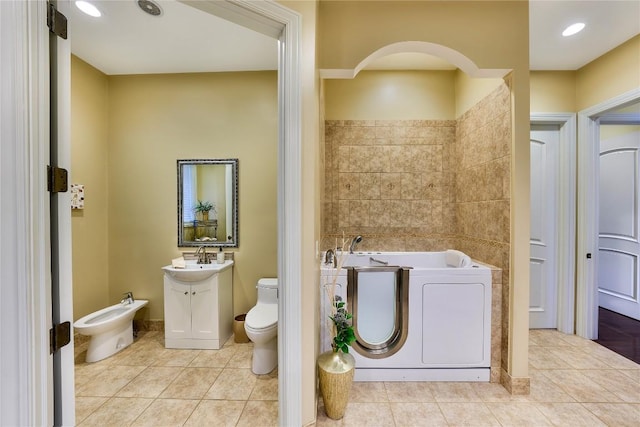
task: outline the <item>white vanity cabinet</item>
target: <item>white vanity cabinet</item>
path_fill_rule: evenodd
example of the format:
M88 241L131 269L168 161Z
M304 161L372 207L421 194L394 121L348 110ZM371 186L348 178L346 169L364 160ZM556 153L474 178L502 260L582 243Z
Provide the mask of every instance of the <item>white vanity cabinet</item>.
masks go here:
M232 335L233 325L232 280L232 262L228 261L209 277L195 282L186 281L165 272L164 277L164 308L165 330L165 348L193 349L220 349Z

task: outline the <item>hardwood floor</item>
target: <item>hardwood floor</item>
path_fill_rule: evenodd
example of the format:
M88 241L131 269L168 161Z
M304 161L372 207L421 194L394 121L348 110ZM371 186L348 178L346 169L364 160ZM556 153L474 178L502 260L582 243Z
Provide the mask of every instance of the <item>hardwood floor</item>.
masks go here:
M600 307L599 311L598 340L594 341L637 363L640 363L640 321L630 318Z

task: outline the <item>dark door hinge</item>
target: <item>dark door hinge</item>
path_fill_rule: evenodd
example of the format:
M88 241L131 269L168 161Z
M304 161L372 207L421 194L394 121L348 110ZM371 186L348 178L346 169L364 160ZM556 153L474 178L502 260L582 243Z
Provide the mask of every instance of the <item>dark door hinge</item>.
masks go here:
M56 9L55 5L49 2L47 8L47 25L50 31L59 37L66 40L67 38L67 18L60 12Z
M70 343L71 333L71 325L69 321L63 323L54 325L52 329L50 329L50 353L53 354L61 348L65 346Z
M68 188L68 173L66 169L51 166L47 166L47 172L48 180L47 187L48 191L54 193L63 192L67 192Z

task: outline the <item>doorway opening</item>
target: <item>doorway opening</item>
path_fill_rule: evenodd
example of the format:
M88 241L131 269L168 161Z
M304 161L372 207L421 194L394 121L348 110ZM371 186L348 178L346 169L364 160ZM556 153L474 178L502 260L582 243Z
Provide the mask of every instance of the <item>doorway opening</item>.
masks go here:
M606 116L614 111L640 102L640 87L579 112L578 117L579 133L581 137L578 154L578 181L582 185L578 188L577 243L576 263L577 283L585 284L576 288L576 334L589 339L596 339L598 335L599 294L598 287L600 252L600 190L600 128L601 120L606 123Z
M302 282L301 275L301 210L301 88L299 72L300 15L274 2L243 2L230 0L224 1L193 2L194 6L206 12L211 13L246 27L278 39L278 165L277 179L278 195L278 251L278 276L280 280L280 292L279 317L282 321L278 323L279 347L279 365L289 368L279 372L279 422L283 425L301 425L302 380L298 374L301 370L302 349L299 344L301 335L300 288L294 285ZM65 362L73 365L72 357ZM63 396L67 401L74 396ZM67 289L70 296L71 290Z

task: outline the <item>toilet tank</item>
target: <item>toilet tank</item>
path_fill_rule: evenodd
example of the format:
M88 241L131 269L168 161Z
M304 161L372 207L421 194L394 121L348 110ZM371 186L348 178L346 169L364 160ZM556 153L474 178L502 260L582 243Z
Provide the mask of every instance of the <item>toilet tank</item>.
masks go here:
M277 304L278 300L278 282L277 278L262 278L258 280L257 289L257 302L264 304Z

